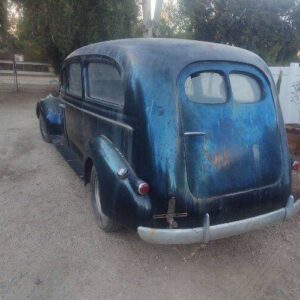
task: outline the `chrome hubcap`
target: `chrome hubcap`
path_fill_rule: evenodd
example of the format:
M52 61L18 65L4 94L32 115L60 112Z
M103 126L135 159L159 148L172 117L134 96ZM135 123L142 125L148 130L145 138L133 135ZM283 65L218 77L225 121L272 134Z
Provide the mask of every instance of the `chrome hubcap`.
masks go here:
M108 222L109 222L109 218L103 213L101 205L100 197L99 184L98 178L97 174L94 178L94 189L95 205L97 212L98 217L100 222L100 225L103 227L107 226Z
M46 137L46 127L45 129L46 126L44 121L42 117L39 118L41 118L40 123L40 127L42 136L45 137Z

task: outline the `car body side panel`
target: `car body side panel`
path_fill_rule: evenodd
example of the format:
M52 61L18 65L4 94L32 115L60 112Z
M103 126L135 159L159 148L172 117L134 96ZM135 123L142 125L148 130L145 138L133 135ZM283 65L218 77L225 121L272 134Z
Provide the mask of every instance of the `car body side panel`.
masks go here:
M90 140L88 151L95 165L99 178L101 203L104 213L116 221L128 226L135 227L139 224L143 223L151 217L151 204L150 199L147 195L143 196L138 195L134 189L130 180L130 179L135 180L136 176L134 172L125 158L113 145L111 141L103 136L99 136ZM117 174L120 168L124 168L128 169L128 177L124 179L119 178Z
M48 134L54 136L63 135L64 133L64 112L62 108L63 107L60 107L61 102L60 102L59 98L50 95L45 98L40 100L37 104L36 109L37 116L40 117L40 115L43 117L46 123L47 131Z
M132 138L133 128L124 121L123 120L122 115L120 118L120 113L114 112L107 109L102 108L99 104L86 101L83 104L83 124L82 131L84 142L85 148L86 148L90 140L96 136L105 135L108 139L112 141L115 147L121 151L124 156L130 161L131 153Z
M134 128L132 152L132 164L138 176L150 184L151 190L150 194L153 205L154 214L162 214L166 213L171 197L176 197L176 212L193 214L197 214L198 220L198 201L192 197L188 191L183 158L183 150L181 146L180 130L180 126L177 101L177 91L174 87L176 78L167 67L164 72L155 75L152 71L157 68L155 61L146 69L142 68L138 61L137 65L130 79L131 85L128 100L129 104L125 108L137 118Z
M64 105L65 103L65 115L66 133L68 137L68 140L73 149L77 154L80 159L84 156L82 128L83 120L83 116L81 108L82 108L82 100L73 98L73 97L64 95L63 99L65 100Z

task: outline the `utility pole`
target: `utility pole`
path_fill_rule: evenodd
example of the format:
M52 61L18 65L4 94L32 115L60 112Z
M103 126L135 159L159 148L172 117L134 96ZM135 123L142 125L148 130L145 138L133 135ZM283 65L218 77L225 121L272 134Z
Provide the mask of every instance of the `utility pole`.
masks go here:
M153 32L151 16L151 0L143 0L142 2L143 20L144 26L143 37L147 38L148 37L153 37Z
M163 3L163 0L156 0L156 3L154 13L154 17L152 21L151 16L151 0L142 0L142 4L143 18L144 29L143 36L146 38L153 37L153 30L154 26L158 24L159 22L161 12Z

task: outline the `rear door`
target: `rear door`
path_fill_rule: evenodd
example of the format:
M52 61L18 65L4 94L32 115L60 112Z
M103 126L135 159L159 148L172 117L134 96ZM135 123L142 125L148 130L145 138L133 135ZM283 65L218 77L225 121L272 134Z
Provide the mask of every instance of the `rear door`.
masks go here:
M65 117L66 133L69 141L72 147L76 152L81 159L83 155L83 140L82 129L83 117L82 110L83 96L82 73L82 69L80 60L79 59L69 63L66 67L66 73L67 77L66 88L62 98L65 100Z
M271 185L277 182L281 173L281 145L275 108L271 91L268 81L260 71L253 67L247 65L227 63L199 63L188 66L182 73L179 80L180 100L180 106L185 153L185 157L189 187L193 195L199 198L207 198L236 193Z
M85 74L85 84L86 88L85 95L85 100L83 103L84 115L83 119L84 121L83 134L85 146L89 143L90 139L100 134L106 136L130 161L131 153L131 142L132 128L127 125L127 119L123 112L125 101L125 90L120 67L111 59L99 57L88 57L85 62L85 66L84 70Z

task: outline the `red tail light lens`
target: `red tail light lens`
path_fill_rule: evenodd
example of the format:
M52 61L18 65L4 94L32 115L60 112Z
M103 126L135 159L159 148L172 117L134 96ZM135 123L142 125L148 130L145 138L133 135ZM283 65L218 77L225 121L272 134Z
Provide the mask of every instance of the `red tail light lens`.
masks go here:
M292 165L292 169L296 171L300 171L300 162L298 161L294 161Z
M140 195L144 195L148 194L150 190L150 186L147 183L143 182L144 183L140 183L138 186L138 192Z

